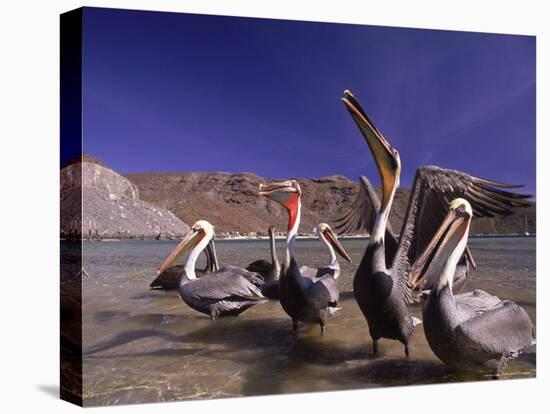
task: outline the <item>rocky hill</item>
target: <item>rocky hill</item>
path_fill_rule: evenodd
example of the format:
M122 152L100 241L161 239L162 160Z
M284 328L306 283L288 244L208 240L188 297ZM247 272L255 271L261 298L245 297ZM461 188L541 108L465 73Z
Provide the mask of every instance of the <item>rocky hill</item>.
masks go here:
M224 172L208 173L150 173L130 174L125 176L136 185L143 199L153 204L171 211L185 223L192 223L199 219L206 219L216 226L217 233L236 232L243 234L254 232L265 233L269 225L275 224L281 230L285 230L287 217L281 206L259 195L257 186L266 179L250 173L229 174ZM303 206L301 231L310 233L312 228L320 222L327 222L332 225L335 219L349 208L359 190L359 183L342 176L332 176L319 179L298 179L303 192L302 202ZM518 209L514 215L507 217L488 218L475 220L472 227L472 234L522 234L525 230L525 221L527 221L527 232L536 233L536 207L533 203L529 208ZM396 232L400 228L405 212L410 190L406 189L399 189L396 194L390 220Z
M173 238L181 236L190 228L171 212L140 199L138 188L127 179L101 164L99 161L87 156L83 157L69 163L60 172L61 238L79 239L82 237L92 239L119 238Z

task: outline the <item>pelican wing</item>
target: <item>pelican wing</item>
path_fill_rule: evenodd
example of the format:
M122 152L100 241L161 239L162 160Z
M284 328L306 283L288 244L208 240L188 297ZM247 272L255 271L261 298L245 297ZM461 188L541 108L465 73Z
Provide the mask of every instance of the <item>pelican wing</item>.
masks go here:
M498 297L490 294L482 290L476 289L475 291L454 295L455 302L459 312L461 320L468 320L475 316L483 313L490 309L500 305L501 301Z
M263 259L261 259L253 262L249 264L246 268L247 271L259 274L263 276L267 275L268 274L272 271L273 265L273 264Z
M312 279L316 277L317 275L318 269L306 265L302 265L299 269L300 272L302 276L307 277Z
M359 176L360 189L350 209L342 216L336 220L336 228L339 234L347 234L356 231L364 231L370 234L374 226L377 214L380 208L380 201L375 189L368 179L364 176ZM393 234L391 227L388 221L387 228L388 231Z
M525 207L530 204L524 200L530 196L508 191L516 186L476 177L463 172L441 168L436 166L425 166L417 169L405 219L400 235L398 249L393 266L398 271L393 273L399 276L400 282L405 298L410 302L411 294L408 284L408 276L411 265L424 250L434 236L448 211L448 204L454 199L460 197L470 201L475 217L493 217L497 215L512 215L514 207Z
M327 306L336 307L339 299L339 292L336 280L332 276L328 275L322 277L318 279L310 286L308 290L308 294L309 298L317 304L319 309L327 308Z
M216 272L214 273L217 274L217 273L230 274L228 273L239 275L247 280L254 285L258 287L262 286L265 282L264 278L260 274L235 266L230 265L226 265Z
M300 272L302 276L307 277L313 279L320 278L327 275L334 277L335 269L331 268L332 267L325 266L318 268L311 267L303 264L300 268Z
M213 273L204 276L185 285L185 288L190 296L203 302L236 301L260 301L265 299L260 290L259 285L255 283L261 280L257 275L235 267L225 267Z
M503 301L495 306L459 324L455 330L458 339L466 346L474 352L484 352L503 356L515 354L532 345L535 343L534 327L528 315L525 310L513 302L509 301Z
M339 234L348 234L357 231L363 231L371 235L377 215L380 208L380 200L374 187L365 176L360 176L359 180L360 184L360 189L355 200L349 210L342 216L336 220L335 227ZM385 240L386 254L387 260L393 260L397 247L397 239L394 235L389 219L386 227Z

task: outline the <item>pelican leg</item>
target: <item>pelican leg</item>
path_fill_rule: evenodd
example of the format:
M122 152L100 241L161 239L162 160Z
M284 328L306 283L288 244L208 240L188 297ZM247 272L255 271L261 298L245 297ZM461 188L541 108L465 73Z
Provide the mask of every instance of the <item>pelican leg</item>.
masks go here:
M330 315L330 311L328 307L326 310L320 312L319 324L321 328L321 336L324 336L326 331L326 326L328 318L328 315Z
M293 323L293 331L297 331L298 329L298 321L296 319L292 319Z
M405 352L406 358L409 358L410 356L410 352L408 343L406 343L405 346Z
M373 344L372 348L373 352L373 355L377 355L378 353L378 339L374 339L373 337Z
M212 322L216 320L218 316L218 312L213 308L211 308L210 313L210 317Z

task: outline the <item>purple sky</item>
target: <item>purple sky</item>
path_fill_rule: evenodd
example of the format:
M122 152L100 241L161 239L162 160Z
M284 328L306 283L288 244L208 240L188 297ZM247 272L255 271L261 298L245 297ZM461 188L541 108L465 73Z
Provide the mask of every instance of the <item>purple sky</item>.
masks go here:
M526 192L535 195L535 37L365 26L87 8L84 12L83 78L84 82L84 150L119 172L184 171L248 171L270 178L317 177L338 174L355 179L363 173L378 184L378 176L368 148L340 100L344 90L351 89L380 130L400 152L403 166L401 185L409 187L418 165L433 164L503 181L524 184Z

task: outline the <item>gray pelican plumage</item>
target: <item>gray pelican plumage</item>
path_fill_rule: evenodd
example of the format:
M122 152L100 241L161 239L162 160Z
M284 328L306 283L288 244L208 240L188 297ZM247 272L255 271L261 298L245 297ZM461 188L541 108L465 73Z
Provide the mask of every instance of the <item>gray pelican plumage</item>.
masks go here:
M463 252L467 242L473 212L470 203L466 200L459 198L450 203L449 211L426 249L413 265L410 274L410 280L413 285L422 284L424 280L433 280L432 288L423 308L424 329L429 345L438 358L451 368L462 370L485 372L498 376L511 360L515 359L523 350L535 344L535 334L532 322L525 310L510 300L502 300L481 290L453 296L453 277L456 265Z
M264 278L264 283L261 288L262 294L270 299L279 299L279 280L281 269L276 250L275 233L275 226L270 226L268 230L271 262L262 259L252 262L245 269L251 272L260 274Z
M177 290L183 273L185 272L185 265L174 265L167 268L152 281L150 285L150 289L155 290ZM195 268L196 275L199 277L205 274L211 273L219 269L219 264L218 262L214 244L214 240L213 238L203 251L206 258L205 268L201 269Z
M282 272L279 282L280 303L285 311L291 318L293 322L293 329L297 330L299 321L306 324L318 324L321 328L321 335L324 335L328 318L338 310L339 291L335 279L329 275L314 279L303 276L298 268L295 257L295 246L301 215L301 187L294 179L286 181L266 184L260 184L260 194L282 205L287 211L289 217L286 244L286 254Z
M351 263L352 261L349 255L340 243L337 237L330 226L326 223L321 223L313 229L313 230L323 245L325 246L329 253L329 261L327 265L316 268L305 265L302 265L299 270L304 277L317 278L327 275L329 275L336 279L340 276L340 266L336 256L336 252L347 261Z
M449 200L460 197L467 199L471 203L475 217L511 214L513 207L528 206L524 199L529 196L514 193L504 190L515 186L472 176L463 172L432 166L425 166L417 169L402 228L397 240L389 230L388 219L400 177L401 163L399 154L374 125L353 95L347 90L343 101L348 111L359 128L370 149L379 172L382 186L382 197L375 214L365 198L367 191L360 192L354 208L340 221L343 229L356 228L364 222L371 234L364 256L356 272L353 284L355 297L367 321L373 344L373 353L377 352L377 343L380 338L399 340L405 347L405 355L409 355L408 343L415 326L419 323L407 310L407 305L411 303L414 295L408 280L410 266L424 249L435 233L438 225L447 213ZM421 290L426 286L418 284L417 289Z
M267 302L267 298L263 296L260 290L264 280L258 275L234 266L225 266L215 272L206 274L199 278L196 277L195 268L196 261L200 253L210 242L214 236L213 226L205 220L199 220L192 226L190 230L159 268L159 273L161 273L180 257L190 251L185 266L185 272L181 275L178 291L183 301L194 310L209 315L213 321L219 316L237 315L254 305Z

